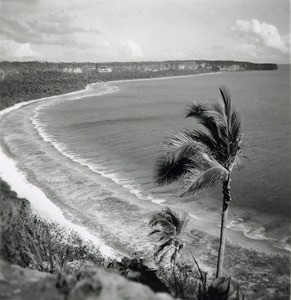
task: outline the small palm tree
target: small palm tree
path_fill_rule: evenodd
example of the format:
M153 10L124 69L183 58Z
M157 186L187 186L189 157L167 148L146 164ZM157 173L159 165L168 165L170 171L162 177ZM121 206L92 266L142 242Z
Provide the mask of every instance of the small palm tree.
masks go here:
M154 253L154 257L158 259L158 263L161 263L166 256L171 254L170 261L172 264L174 281L176 293L177 297L179 293L176 270L176 263L179 253L183 249L185 245L185 241L183 240L183 236L185 232L185 228L187 224L188 219L186 213L181 217L170 209L166 208L161 211L154 214L151 218L149 224L154 227L158 226L160 227L155 229L148 235L152 235L154 234L158 236L158 242L160 243L157 249ZM190 253L198 269L198 276L204 285L204 277L200 268L195 258L191 252Z
M221 277L223 270L223 266L225 247L225 232L228 210L228 206L231 200L230 190L231 174L234 167L240 164L242 138L241 131L241 119L238 111L231 106L231 98L229 90L225 87L219 87L222 98L210 104L192 104L187 113L186 117L193 117L202 125L202 129L188 130L178 132L167 139L164 144L164 151L162 156L157 160L155 174L155 181L159 184L168 184L183 177L189 184L182 196L196 192L201 189L211 187L222 182L223 196L223 206L221 220L221 226L220 241L216 277Z

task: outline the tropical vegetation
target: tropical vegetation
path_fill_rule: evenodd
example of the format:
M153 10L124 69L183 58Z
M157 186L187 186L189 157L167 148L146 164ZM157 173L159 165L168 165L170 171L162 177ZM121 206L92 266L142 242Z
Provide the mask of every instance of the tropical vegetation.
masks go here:
M69 231L55 222L50 221L34 213L28 200L17 197L16 193L12 191L7 183L0 179L0 259L1 259L13 264L17 264L21 266L44 272L68 272L70 263L72 268L74 263L79 265L89 262L100 267L104 265L105 260L98 248L91 242L83 240L78 233L73 230Z
M178 296L183 296L183 291L179 284L177 279L176 268L176 264L178 257L180 253L186 246L185 234L186 234L185 230L187 223L189 215L185 214L181 217L170 209L166 207L165 209L152 215L149 224L156 228L151 231L149 235L157 235L159 244L154 254L154 258L157 259L158 264L159 264L170 255L170 262L172 265L173 279L174 277L175 295ZM189 248L188 249L197 269L196 273L197 277L201 282L199 289L200 291L206 289L205 282L205 274L203 274L199 266L197 261L193 255Z
M181 178L188 183L188 185L182 195L193 194L202 189L211 187L222 182L223 198L222 205L220 241L218 257L216 277L221 277L223 273L223 266L225 247L225 233L227 218L229 204L231 200L230 190L231 174L234 167L241 166L241 148L242 144L241 123L241 117L237 110L232 106L230 92L226 87L219 87L222 99L209 104L195 103L188 109L186 117L191 117L198 121L201 127L193 130L178 131L167 139L164 144L163 154L157 160L155 172L155 181L159 184L169 184Z

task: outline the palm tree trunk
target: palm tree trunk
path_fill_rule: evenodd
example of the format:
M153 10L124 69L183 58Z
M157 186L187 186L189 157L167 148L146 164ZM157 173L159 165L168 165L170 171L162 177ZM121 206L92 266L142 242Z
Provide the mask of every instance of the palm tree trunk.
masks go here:
M217 270L216 277L221 277L223 273L223 268L225 249L225 232L227 219L229 202L231 201L230 190L230 175L229 173L227 178L223 184L223 196L224 194L223 200L223 204L221 220L221 221L220 242L218 255Z
M179 296L178 285L177 281L176 268L176 253L175 253L174 257L173 266L173 273L174 281L175 289L175 293L174 297L178 297ZM176 250L174 251L176 252Z

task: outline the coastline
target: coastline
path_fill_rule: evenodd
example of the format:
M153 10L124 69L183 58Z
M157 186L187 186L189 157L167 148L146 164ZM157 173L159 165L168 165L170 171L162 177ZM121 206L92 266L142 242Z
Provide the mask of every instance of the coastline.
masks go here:
M27 181L24 174L17 170L16 163L12 159L5 155L3 150L0 158L2 162L2 159L5 163L1 165L5 165L5 170L10 170L12 173L5 173L5 178L3 177L4 171L4 167L2 171L1 169L0 175L3 179L11 185L12 190L16 191L22 197L26 198L34 205L35 209L39 208L46 212L51 209L56 212L59 218L63 218L64 222L68 222L74 225L74 224L67 220L65 218L61 210L54 205L38 187L35 194L39 194L44 201L52 204L51 206L44 206L40 208L37 199L30 199L32 190L34 186ZM100 93L100 91L94 91L98 94L83 94L90 90L91 85L87 85L86 89L61 95L44 98L33 100L26 102L19 103L0 112L0 120L8 113L16 109L26 105L40 101L47 100L60 99L64 98L64 101L69 100L75 100L79 99L83 97L92 96L102 95L105 93ZM163 78L150 78L146 79L126 80L124 81L132 81L155 80L171 79L174 77L165 77ZM25 184L31 185L30 188L24 191L21 190L22 185L27 185ZM202 230L206 224L210 224L205 221L200 221L200 226ZM207 75L211 73L205 73L201 74L190 75L188 76ZM94 242L102 244L101 240L97 238ZM109 84L113 82L117 83L119 82L123 82L123 80L119 81L113 81L109 82ZM261 249L262 251L267 248L264 244ZM217 225L214 223L213 228L217 229ZM263 241L258 241L257 244L262 244ZM73 99L68 99L65 97L72 97L73 95ZM86 231L85 235L91 234L87 231ZM108 85L107 84L101 84L103 87ZM101 85L97 83L92 85ZM249 249L252 247L247 247L245 248ZM1 146L1 151L4 149ZM265 240L263 243L268 243ZM260 251L260 248L255 250ZM92 235L91 239L95 237ZM251 242L249 238L249 245ZM175 77L181 77L180 75ZM157 205L156 207L162 207ZM78 230L81 230L78 226ZM273 254L279 254L278 252ZM235 231L233 234L236 235ZM246 241L248 239L245 237ZM289 253L284 253L287 255ZM243 233L240 235L243 236ZM217 74L216 72L213 74Z
M115 258L121 256L121 254L117 252L107 245L99 238L92 234L83 226L78 225L66 219L61 209L50 200L41 189L37 187L28 181L25 174L17 168L17 162L6 154L2 144L0 146L0 162L1 160L0 177L9 184L12 190L16 192L19 197L27 199L30 203L34 212L41 217L49 220L58 222L64 229L72 230L79 234L82 239L90 241L94 244L99 247L101 253L106 257ZM1 111L0 112L0 122L2 121L3 117L11 112L24 106L43 101L48 101L68 97L75 97L70 100L76 100L83 97L83 93L90 90L91 86L97 84L89 84L85 89L60 95L42 98L34 100L21 102L16 104ZM109 88L102 93L97 90L93 96L101 95L111 91Z
M201 76L212 75L221 74L222 72L220 71L218 72L207 72L195 74L185 75L165 76L163 77L142 78L138 79L124 79L118 80L108 81L108 83L112 83L127 82L133 82L144 81L161 80L173 79L182 78L192 77Z

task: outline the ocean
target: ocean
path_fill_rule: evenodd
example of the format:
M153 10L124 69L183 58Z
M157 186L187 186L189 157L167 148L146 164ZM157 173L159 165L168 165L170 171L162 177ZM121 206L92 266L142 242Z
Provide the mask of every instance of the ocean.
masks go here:
M255 247L258 243L263 243L274 249L290 250L290 197L291 193L290 180L290 66L283 65L276 71L229 72L156 80L142 80L107 83L108 94L95 96L93 85L91 93L85 93L74 100L69 96L30 104L13 111L2 120L2 140L4 151L17 162L17 166L25 175L28 181L39 187L72 221L81 224L99 235L113 247L124 247L128 244L134 248L136 244L130 240L133 236L140 241L146 239L142 232L146 229L150 212L168 206L180 212L186 211L192 217L193 226L207 231L208 227L218 231L222 202L221 186L189 196L181 198L184 186L183 181L159 188L153 181L153 173L156 159L160 154L163 141L170 134L178 130L195 128L199 125L192 119L185 119L186 108L193 102L208 102L220 97L218 87L222 85L229 87L232 97L232 102L242 114L244 141L243 154L247 157L244 161L244 168L233 172L231 186L232 200L230 207L228 229L235 242Z

